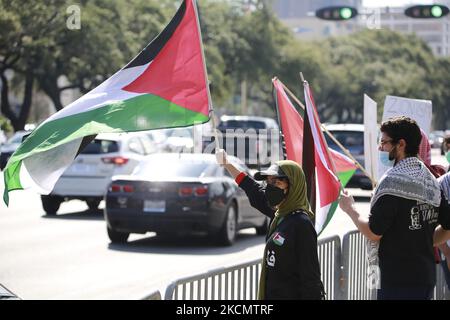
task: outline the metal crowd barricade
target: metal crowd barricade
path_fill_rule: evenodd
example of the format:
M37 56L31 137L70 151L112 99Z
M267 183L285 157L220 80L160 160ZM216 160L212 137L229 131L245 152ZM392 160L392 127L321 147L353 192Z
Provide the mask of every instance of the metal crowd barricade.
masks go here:
M261 271L261 259L258 259L227 268L220 268L204 273L176 280L169 285L166 290L165 295L166 300L249 300L257 300L259 276Z
M342 249L342 277L343 291L342 300L372 300L376 299L376 288L375 283L378 279L379 274L368 275L369 269L369 265L366 256L366 241L363 235L358 230L353 230L344 235ZM369 288L369 280L372 280L373 288ZM368 276L376 277L371 279L368 279Z
M258 287L261 270L261 259L257 259L249 262L226 268L220 268L204 273L179 279L171 283L167 288L165 294L166 300L232 300L253 300L257 299ZM338 236L319 240L318 245L318 251L322 277L327 295L327 299L336 299L339 294L340 262L340 240Z
M341 295L340 285L341 271L341 244L339 236L334 236L318 240L318 255L320 264L321 278L324 285L327 300L336 300L340 299Z

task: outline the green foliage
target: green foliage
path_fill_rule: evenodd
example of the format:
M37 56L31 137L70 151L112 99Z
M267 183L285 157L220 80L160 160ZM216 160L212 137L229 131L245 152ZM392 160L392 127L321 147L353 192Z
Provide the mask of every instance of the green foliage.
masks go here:
M9 120L10 119L8 119L4 117L0 114L0 129L7 133L9 133L13 132L13 128Z

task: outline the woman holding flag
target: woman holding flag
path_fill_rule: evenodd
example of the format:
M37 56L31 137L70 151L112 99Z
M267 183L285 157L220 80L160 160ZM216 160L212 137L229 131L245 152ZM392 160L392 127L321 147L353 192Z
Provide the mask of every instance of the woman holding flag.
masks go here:
M236 182L246 193L252 206L270 218L271 222L269 231L267 235L259 287L259 299L271 300L284 299L300 299L319 300L324 299L325 294L320 276L320 270L317 252L317 235L313 223L314 215L311 211L307 196L305 177L302 169L296 162L288 160L279 161L267 170L255 173L255 180L239 170L227 161L227 154L222 148L216 152L217 161L232 175ZM256 180L264 181L262 187Z

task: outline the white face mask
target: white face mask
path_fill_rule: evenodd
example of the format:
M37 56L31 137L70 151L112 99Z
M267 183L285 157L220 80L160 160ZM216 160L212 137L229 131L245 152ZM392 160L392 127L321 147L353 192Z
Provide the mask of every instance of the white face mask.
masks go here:
M384 151L379 151L379 159L381 163L385 166L389 167L393 167L395 160L396 159L390 160L389 157L390 152Z

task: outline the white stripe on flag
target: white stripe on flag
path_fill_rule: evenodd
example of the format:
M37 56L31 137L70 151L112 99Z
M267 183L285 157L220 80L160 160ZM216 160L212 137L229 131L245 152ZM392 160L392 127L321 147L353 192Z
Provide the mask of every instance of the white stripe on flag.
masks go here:
M42 124L55 120L99 108L106 105L125 100L141 95L140 93L133 93L121 90L124 87L141 75L145 71L149 64L146 65L130 68L120 70L111 77L89 92L67 106L44 121Z
M20 172L20 181L23 189L35 188L36 191L42 194L49 194L52 190L58 179L67 168L72 163L81 144L82 138L79 138L51 149L45 152L41 152L27 158L22 161Z
M320 185L320 180L318 179L317 172L317 168L316 170L315 178L316 192L316 203L315 228L318 235L322 232L323 229L327 219L331 206L333 203L332 202L329 204L322 207L320 205L320 190L322 189Z

